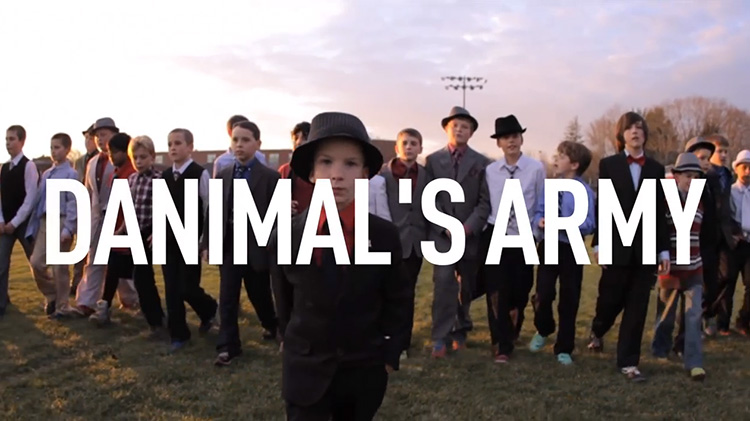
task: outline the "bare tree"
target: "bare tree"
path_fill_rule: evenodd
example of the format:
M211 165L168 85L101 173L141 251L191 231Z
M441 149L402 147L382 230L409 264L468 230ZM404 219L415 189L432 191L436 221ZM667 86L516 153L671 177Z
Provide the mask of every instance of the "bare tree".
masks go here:
M667 164L674 161L680 150L681 143L678 138L672 121L668 118L663 107L659 106L647 110L644 114L649 130L648 141L646 145L648 155L655 159L663 164Z
M563 140L566 141L570 141L578 143L583 143L583 136L581 133L581 127L578 120L577 115L574 119L569 122L566 128Z

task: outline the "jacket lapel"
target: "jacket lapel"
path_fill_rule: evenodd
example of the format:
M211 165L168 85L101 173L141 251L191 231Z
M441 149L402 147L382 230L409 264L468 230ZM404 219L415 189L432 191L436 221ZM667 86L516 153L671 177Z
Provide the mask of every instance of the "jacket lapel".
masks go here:
M464 155L461 159L459 165L458 171L458 175L456 181L460 183L466 176L475 163L476 157L473 150L467 147ZM452 162L451 167L452 169Z
M226 171L226 169L221 172L223 183L223 196L228 202L232 191L233 176L231 169ZM226 224L228 220L230 213L233 207L233 198L231 203L224 203L223 210L223 215L222 224L223 230L226 230Z
M624 152L622 152L617 155L616 163L617 165L616 169L623 175L622 178L626 185L625 187L628 191L632 193L635 199L636 189L633 183L633 178ZM644 170L642 167L641 174L641 180L643 175ZM639 183L640 186L640 180Z
M439 164L442 172L446 175L447 178L454 178L453 170L453 166L451 157L450 152L446 146L440 151L439 160Z

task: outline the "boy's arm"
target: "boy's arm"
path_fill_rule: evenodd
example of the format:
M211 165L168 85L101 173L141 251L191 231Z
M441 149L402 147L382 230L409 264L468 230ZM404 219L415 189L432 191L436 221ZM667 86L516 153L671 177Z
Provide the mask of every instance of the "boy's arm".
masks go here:
M10 224L16 228L24 222L28 218L32 211L34 201L35 201L38 188L39 175L36 166L30 159L26 164L24 176L25 177L24 186L26 194L23 203L17 212L15 216L11 219Z
M199 185L198 190L199 196L202 202L202 209L204 217L203 232L199 233L199 249L204 250L206 249L201 247L207 245L208 239L208 233L209 193L209 184L210 176L207 170L204 169L199 180Z
M383 333L386 337L384 351L385 363L395 370L399 370L399 360L401 352L406 344L409 328L407 320L409 306L412 305L410 288L404 277L402 254L402 248L398 232L394 225L384 233L389 237L388 244L393 245L390 251L391 261L387 275L383 282L383 310L381 324Z
M580 227L580 231L583 238L584 237L590 235L595 232L596 226L596 199L595 195L593 191L588 185L584 184L586 188L588 200L588 207L587 214L586 218Z
M64 204L65 208L65 220L63 224L62 232L67 234L72 237L76 233L77 227L77 207L75 195L70 192L65 192L65 200ZM73 169L68 176L69 179L78 180L78 173Z
M594 253L598 252L598 225L599 212L598 193L596 196L594 212L595 213L594 222L594 235L592 239L592 246L594 249ZM607 166L605 164L605 159L601 159L599 163L599 175L597 189L600 189L602 179L610 179L608 172Z
M491 210L490 198L488 185L486 179L486 169L489 162L485 162L482 169L479 174L479 179L480 187L478 201L476 206L464 224L464 227L467 234L472 233L476 235L480 234L486 223Z
M535 237L539 237L544 230L538 226L540 222L544 217L545 209L545 205L544 188L542 188L541 194L538 194L538 203L534 214L531 223L532 227L532 231L535 235Z
M388 206L388 200L385 182L382 176L377 175L370 180L369 187L370 191L369 196L370 207L369 212L389 221L393 221ZM375 177L381 177L378 179Z
M269 268L271 279L272 287L278 320L278 332L283 340L286 328L290 319L293 303L293 287L286 277L283 268L278 265L277 252L278 254L277 239L277 229L272 230L268 245L269 259Z

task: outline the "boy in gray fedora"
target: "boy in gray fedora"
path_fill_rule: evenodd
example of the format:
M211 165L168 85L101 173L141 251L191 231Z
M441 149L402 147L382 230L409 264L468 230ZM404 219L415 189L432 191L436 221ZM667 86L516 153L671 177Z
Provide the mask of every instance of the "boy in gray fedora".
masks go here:
M702 366L702 343L701 332L703 277L703 265L700 248L702 223L704 219L704 203L700 202L694 217L690 232L690 259L688 264L682 265L677 263L677 237L675 224L671 215L667 215L669 234L671 260L669 273L660 275L658 281L660 290L657 308L657 321L652 346L652 352L656 358L666 358L670 351L677 306L676 297L681 294L685 303L684 312L685 331L683 360L686 369L693 380L702 381L706 374ZM682 153L678 157L672 171L679 193L681 204L684 208L692 180L704 177L705 173L697 157L691 153Z
M436 198L436 206L439 211L455 218L462 222L466 235L465 254L457 263L449 265L435 265L433 271L434 292L432 311L432 331L431 335L433 343L432 356L436 358L445 358L448 345L455 351L465 348L467 335L473 326L469 312L471 301L476 295L478 267L482 263L478 261L479 249L479 238L490 211L489 194L485 178L485 169L490 162L488 158L469 147L468 142L478 127L478 121L465 109L457 106L452 108L449 115L442 120L442 126L448 137L448 144L443 148L427 156L425 168L429 179L448 178L457 181L462 187L465 197L463 202L452 202L447 192L440 192ZM429 225L428 239L435 242L436 249L441 252L449 250L451 243L451 233L439 225Z

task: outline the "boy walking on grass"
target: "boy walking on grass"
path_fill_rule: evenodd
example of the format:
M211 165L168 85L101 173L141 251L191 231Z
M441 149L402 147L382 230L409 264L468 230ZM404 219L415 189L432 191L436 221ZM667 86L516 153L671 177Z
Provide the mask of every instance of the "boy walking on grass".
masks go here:
M535 315L534 323L537 330L529 345L531 352L539 352L544 345L548 336L555 332L555 322L552 307L556 294L555 290L558 277L560 281L558 307L559 327L554 349L558 362L564 365L569 365L573 362L571 357L575 343L575 325L580 298L583 274L583 265L577 263L568 237L565 232L560 232L558 238L543 239L545 206L543 193L531 227L539 228L541 241L538 247L541 264L538 266L536 292L532 299ZM564 140L558 147L554 166L558 178L574 179L584 185L588 198L588 206L586 218L579 228L582 237L592 234L595 228L595 196L593 190L580 178L590 164L592 156L590 150L583 144ZM560 192L558 198L558 213L560 217L570 217L577 205L571 192ZM544 255L545 241L558 241L558 265L546 264Z
M684 322L685 329L683 358L685 367L693 381L702 381L706 374L702 366L702 340L701 336L703 277L703 266L700 249L701 229L703 218L703 203L699 203L690 231L690 263L683 265L677 264L677 237L675 225L671 214L666 215L669 231L671 264L669 273L658 276L658 282L660 291L657 309L657 321L652 346L652 353L657 358L666 359L672 346L672 336L678 304L676 299L678 294L682 295L684 302ZM693 153L682 153L678 157L672 172L677 185L681 203L684 208L692 180L705 176L705 171L701 168L699 160Z

